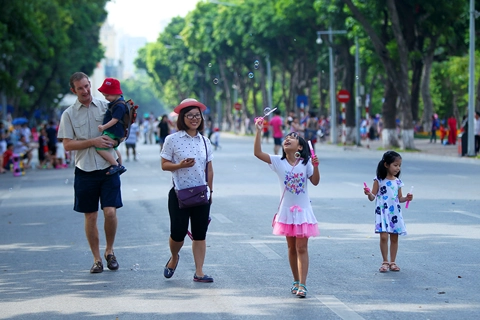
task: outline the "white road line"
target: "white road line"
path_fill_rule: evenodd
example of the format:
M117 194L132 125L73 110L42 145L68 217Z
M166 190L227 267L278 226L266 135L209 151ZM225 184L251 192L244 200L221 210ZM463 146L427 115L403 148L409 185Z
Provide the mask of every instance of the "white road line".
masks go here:
M363 185L364 184L356 183L349 182L345 182L343 183L354 187L362 187Z
M212 218L213 217L221 223L233 223L232 221L222 214L211 214Z
M347 306L334 296L324 295L320 295L315 297L332 311L339 316L342 320L360 320L364 318L359 315Z
M452 174L448 174L448 176L456 178L460 178L465 179L467 178L467 176L459 175Z
M257 243L249 243L269 260L281 259L281 256L279 255L265 244Z
M471 213L466 211L457 210L453 210L453 212L462 214L468 216L480 219L480 215L478 214Z

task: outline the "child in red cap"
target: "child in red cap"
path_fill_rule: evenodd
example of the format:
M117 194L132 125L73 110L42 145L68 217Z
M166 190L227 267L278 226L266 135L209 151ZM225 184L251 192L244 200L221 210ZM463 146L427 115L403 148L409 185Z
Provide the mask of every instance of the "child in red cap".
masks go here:
M103 120L103 124L98 126L99 131L120 143L125 135L124 124L120 122L123 120L124 115L127 110L120 86L120 82L114 78L106 78L101 86L98 90L103 94L106 100L110 102L109 104ZM108 150L108 148L96 148L96 150L104 159L108 161L111 165L106 174L108 175L112 175L118 172L120 174L124 173L126 169L121 163L121 155L117 148L118 146L114 149L120 159L119 163Z

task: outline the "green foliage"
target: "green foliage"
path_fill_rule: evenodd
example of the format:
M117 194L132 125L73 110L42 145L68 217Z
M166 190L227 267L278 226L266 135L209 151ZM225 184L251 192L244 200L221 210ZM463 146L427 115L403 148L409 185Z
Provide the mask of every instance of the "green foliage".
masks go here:
M164 107L162 102L157 98L153 87L151 82L147 75L139 75L134 79L129 79L122 81L122 89L125 99L132 99L139 107L138 114L151 113L158 115L163 114L167 112Z
M143 87L149 89L135 98L139 104L152 106L154 113L164 106L168 109L189 96L200 99L212 108L219 98L224 109L239 100L245 106L243 113L249 116L259 114L266 105L266 55L271 59L274 105L284 112L295 109L295 95L306 94L310 97L310 106L321 107L324 113L329 104L329 45L333 48L336 73L335 90L351 82L354 73L349 62L355 50L353 39L357 38L360 46L361 81L371 98L371 113L381 113L385 84L388 79L383 59L377 53L370 36L342 0L224 0L234 5L229 6L202 1L185 17L175 17L155 41L141 49L135 62L136 68L144 69L153 84L151 88L143 79L136 84L127 80L124 85L132 94ZM98 37L100 28L106 16L105 5L108 0L33 0L15 1L4 1L0 25L0 86L7 93L10 103L23 110L32 111L37 108L51 110L62 95L68 92L68 78L74 71L83 71L89 75L104 55ZM454 99L460 113L464 112L467 100L468 68L467 49L468 31L468 5L460 0L396 1L408 50L410 86L413 81L413 66L425 58L431 45L435 48L430 90L436 112L442 115L451 113ZM386 55L399 70L399 47L393 34L386 0L352 0L387 49ZM316 44L317 31L329 29L349 31L346 35L335 35L331 44L324 35L322 44ZM253 66L255 60L260 62L259 69ZM224 114L231 115L231 110L224 110ZM248 76L249 71L255 74L253 78ZM153 99L153 93L162 100Z
M90 74L103 56L103 50L98 42L100 27L106 17L105 5L107 0L74 1L70 0L26 0L24 1L4 1L0 18L0 76L0 84L8 98L8 103L14 105L17 114L30 113L35 109L40 109L45 113L51 112L61 96L68 92L68 79L73 72L80 71Z
M434 63L432 73L431 93L435 108L435 111L441 119L447 118L453 114L460 116L460 118L467 113L468 105L469 60L469 55L463 56L453 56L443 61ZM478 83L480 76L480 65L476 63L475 76L475 83ZM475 60L480 62L480 52L476 52ZM458 113L454 110L454 105L456 105Z

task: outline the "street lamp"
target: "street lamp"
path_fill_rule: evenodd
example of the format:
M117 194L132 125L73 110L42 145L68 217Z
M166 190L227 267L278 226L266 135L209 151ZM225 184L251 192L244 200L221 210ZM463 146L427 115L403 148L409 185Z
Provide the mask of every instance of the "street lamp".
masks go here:
M269 108L273 108L272 93L272 83L271 64L269 54L266 55L267 69L268 88L267 96L268 102L268 106Z
M317 31L317 43L320 44L322 43L321 35L328 34L329 38L329 61L330 83L330 96L331 118L331 127L330 131L331 139L332 144L337 144L337 124L336 109L335 94L334 73L333 54L333 50L331 45L333 41L332 34L345 34L348 32L345 30L331 30L330 26L328 31Z
M477 13L475 10L475 0L470 0L470 21L469 36L470 40L469 53L469 72L468 101L468 132L464 132L467 136L467 143L468 141L467 150L467 156L475 156L474 127L475 98L475 31L475 18L477 17ZM464 151L463 149L461 153L463 155ZM463 144L461 147L463 148Z
M360 117L361 99L360 94L364 95L360 91L360 73L359 52L359 48L358 37L355 37L355 48L356 46L355 55L355 112L356 134L356 145L359 146L361 145L360 122Z

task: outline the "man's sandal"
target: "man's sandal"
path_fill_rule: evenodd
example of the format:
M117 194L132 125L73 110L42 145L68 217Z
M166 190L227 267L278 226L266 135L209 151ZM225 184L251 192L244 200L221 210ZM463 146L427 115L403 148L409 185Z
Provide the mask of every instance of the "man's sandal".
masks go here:
M391 262L389 265L389 270L395 272L399 272L400 270L400 269L396 264L395 262Z
M379 272L388 272L390 268L390 266L389 262L385 261L384 261L379 269Z
M290 288L292 294L296 294L298 290L299 281L294 281L292 284L291 290Z
M308 291L305 285L300 283L297 291L296 296L300 298L306 298L307 293Z

